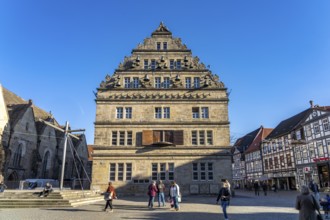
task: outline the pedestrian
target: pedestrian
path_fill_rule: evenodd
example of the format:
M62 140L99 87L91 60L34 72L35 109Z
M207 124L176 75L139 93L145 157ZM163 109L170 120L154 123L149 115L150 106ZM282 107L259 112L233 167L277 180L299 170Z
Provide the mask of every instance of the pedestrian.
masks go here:
M2 180L0 183L0 193L4 192L4 191L7 187Z
M255 195L258 196L259 196L259 185L258 181L255 181L253 187L254 185Z
M314 196L309 193L309 190L307 186L303 185L301 188L301 194L297 196L295 208L298 210L299 210L299 220L317 220L317 215L315 211L317 211L319 214L320 216L320 208L319 204L316 200Z
M313 181L315 180L311 180L309 186L309 188L313 193L317 201L319 202L320 197L319 190L319 189L318 185Z
M262 185L262 188L265 196L267 196L267 189L268 187L266 182L265 181Z
M116 194L115 189L112 184L112 182L110 182L109 181L108 186L105 193L104 194L104 198L106 202L105 209L104 207L103 211L107 211L108 206L110 208L110 212L113 212L113 205L112 203L113 199L117 199L117 198Z
M52 186L49 182L47 182L42 192L39 193L39 197L47 197L49 194L50 193L53 191Z
M223 181L223 185L220 190L216 201L216 204L218 204L219 200L221 201L221 205L225 220L228 220L227 209L228 205L229 207L230 197L230 192L228 183L224 182Z
M181 200L180 188L178 184L174 181L172 181L171 184L169 191L169 195L171 199L171 200L173 203L173 207L174 207L176 211L180 211L179 200Z
M162 181L163 180L159 180L159 183L157 184L158 196L158 206L159 208L162 202L162 206L165 207L165 198L164 194L165 190L165 186Z
M325 213L325 218L327 219L329 218L330 204L330 195L328 194L327 193L326 197L321 199L320 202L321 207L322 205L323 210Z
M273 191L276 193L277 191L277 185L274 183L272 186Z
M148 186L148 193L149 199L148 206L151 210L153 207L154 199L158 191L156 186L156 182L155 181L151 181L153 182Z

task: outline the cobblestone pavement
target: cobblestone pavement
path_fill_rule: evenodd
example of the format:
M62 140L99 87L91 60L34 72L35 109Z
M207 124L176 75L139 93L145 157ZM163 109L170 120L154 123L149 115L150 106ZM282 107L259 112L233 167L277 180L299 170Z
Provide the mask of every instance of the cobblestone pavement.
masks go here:
M220 206L215 204L216 196L191 196L183 197L180 211L171 210L168 203L166 207L157 208L159 203L155 202L155 208L151 210L147 208L147 196L140 197L125 197L114 200L114 213L109 213L102 211L105 203L101 202L74 208L61 208L3 209L0 210L0 220L72 220L101 220L106 219L117 220L121 219L128 220L133 219L140 220L166 220L170 219L183 220L187 219L200 220L224 220ZM229 219L234 220L291 220L298 219L298 211L294 209L295 199L298 193L294 191L277 192L279 193L270 192L265 197L261 192L260 196L255 196L253 191L236 191L236 196L231 201L228 211Z

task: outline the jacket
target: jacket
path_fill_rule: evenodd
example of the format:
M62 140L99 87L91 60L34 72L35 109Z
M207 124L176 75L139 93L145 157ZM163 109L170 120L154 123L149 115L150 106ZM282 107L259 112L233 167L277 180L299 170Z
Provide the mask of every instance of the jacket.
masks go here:
M307 193L309 194L304 194L298 195L296 201L296 205L295 207L298 211L299 209L299 220L317 220L316 215L316 210L320 210L320 207L318 203L314 197L311 194Z
M228 188L222 187L219 192L218 194L217 201L216 199L217 203L219 200L224 201L229 201L230 199L230 189ZM229 195L225 195L225 191L227 188Z
M156 195L158 191L157 187L155 186L157 185L151 184L150 184L148 188L148 195L150 196L154 196L152 197L156 196Z

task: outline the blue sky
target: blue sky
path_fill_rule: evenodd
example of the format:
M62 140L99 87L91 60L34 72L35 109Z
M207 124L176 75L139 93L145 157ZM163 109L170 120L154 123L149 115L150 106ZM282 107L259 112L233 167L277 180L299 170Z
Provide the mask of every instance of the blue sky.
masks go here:
M93 1L31 0L27 1L9 0L1 0L0 5L0 84L27 100L32 99L36 105L47 111L51 111L61 124L69 121L73 129L85 128L88 143L93 144L95 113L94 91L107 74L112 74L124 57L129 56L132 50L155 30L161 21L192 50L194 56L199 56L203 63L211 66L212 72L218 74L230 92L229 113L231 125L231 136L235 139L261 126L274 128L280 121L292 116L309 107L309 100L314 100L315 104L330 106L330 0L221 0L187 1L171 0L160 2L150 0L130 1L99 0Z

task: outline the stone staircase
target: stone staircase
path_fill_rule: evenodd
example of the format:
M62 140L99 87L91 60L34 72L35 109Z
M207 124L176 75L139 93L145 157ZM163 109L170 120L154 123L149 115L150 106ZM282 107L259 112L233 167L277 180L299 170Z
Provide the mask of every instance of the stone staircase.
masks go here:
M5 192L0 194L0 209L3 208L39 208L62 207L74 207L88 204L100 201L103 201L103 197L98 193L88 190L81 191L75 190L62 190L64 191L55 190L46 197L41 197L43 198L38 197L40 191L28 190L5 190Z

